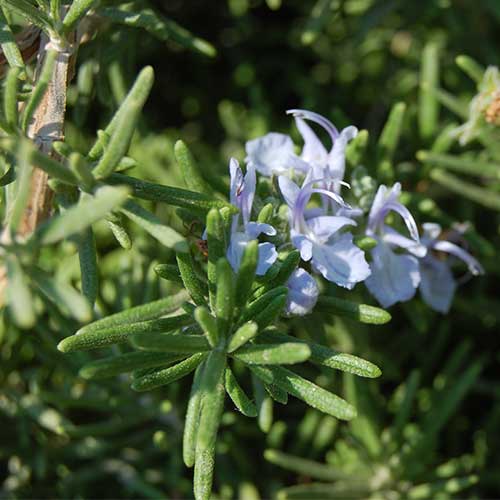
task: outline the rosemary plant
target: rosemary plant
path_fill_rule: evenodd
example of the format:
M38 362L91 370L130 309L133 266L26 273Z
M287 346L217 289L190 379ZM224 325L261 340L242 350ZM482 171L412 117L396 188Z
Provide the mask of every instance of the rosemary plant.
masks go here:
M396 7L380 1L316 1L287 7L275 0L261 2L229 1L218 23L230 15L238 29L221 28L218 48L173 21L193 6L160 5L146 0L0 0L1 94L0 131L0 356L0 435L0 462L9 471L3 487L9 499L27 496L92 497L114 494L113 487L93 487L115 477L123 497L259 498L258 490L278 498L448 498L485 481L485 492L499 485L485 459L499 413L497 385L490 384L489 357L463 339L456 347L448 335L464 317L492 328L498 323L498 303L479 278L470 284L477 296L463 292L469 277L498 272L494 245L480 235L483 225L476 211L498 212L500 84L498 67L484 67L471 57L459 54L452 70L443 71L444 45L438 36L427 37L417 52L404 30L392 33L391 54L415 65L407 79L403 70L384 117L375 105L359 131L319 88L316 93L304 76L285 78L303 103L287 111L288 100L257 82L254 66L237 56L232 83L248 92L249 108L224 95L217 103L218 121L226 134L219 152L202 142L197 124L158 132L147 120L166 125L157 101L175 107L185 88L184 64L172 64L175 83L158 70L157 48L174 59L193 53L193 79L206 82L206 64L226 64L224 57L248 30L260 44L251 15L261 7L269 17L279 11L298 16L293 28L280 26L279 35L290 41L291 52L312 54L320 60L311 75L344 87L359 70L343 58L337 75L330 75L332 41L351 29L385 39L373 27ZM463 445L452 458L440 449L440 439L464 398L493 392L496 404L474 437L475 450ZM186 122L210 104L194 91L180 103ZM361 59L375 49L353 37L341 45ZM464 75L472 79L467 96L445 90ZM379 102L362 77L359 103ZM467 417L451 427L454 436L473 426ZM447 203L449 192L460 196L459 210ZM299 479L281 475L276 465L297 474ZM289 123L271 127L286 110Z

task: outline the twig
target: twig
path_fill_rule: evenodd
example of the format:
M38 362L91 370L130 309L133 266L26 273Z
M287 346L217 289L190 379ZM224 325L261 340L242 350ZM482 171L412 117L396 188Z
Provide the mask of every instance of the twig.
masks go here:
M50 40L45 34L41 34L39 44L35 74L35 81L39 77L48 50L52 49L58 52L48 88L29 125L27 133L28 137L32 139L41 151L55 157L52 147L53 143L64 139L64 123L66 107L66 96L68 84L72 76L74 66L72 56L76 50L77 41L80 37L73 34L69 43L63 45L54 40ZM40 223L48 217L52 205L53 193L48 185L48 175L39 168L34 168L32 174L29 200L19 225L18 236L25 237L32 233ZM3 266L0 270L0 305L3 304L7 280L5 268ZM10 237L8 226L2 236L2 242ZM31 44L27 44L28 49Z

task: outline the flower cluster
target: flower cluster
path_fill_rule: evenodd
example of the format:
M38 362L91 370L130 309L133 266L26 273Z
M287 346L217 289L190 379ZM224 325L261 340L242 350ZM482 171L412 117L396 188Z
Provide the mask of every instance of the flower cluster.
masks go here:
M500 126L500 72L498 68L494 66L489 66L484 73L483 79L478 85L478 92L469 105L468 120L455 130L454 134L458 136L461 145L465 145L474 139L478 137L485 123L497 126Z
M244 175L236 160L231 158L230 167L230 202L241 210L233 219L227 257L234 270L238 270L246 244L262 235L276 237L276 229L270 225L250 220L256 188L256 172L267 177L277 178L280 195L288 207L289 233L285 241L298 250L303 261L310 264L310 269L325 279L349 290L362 281L369 291L383 307L410 300L419 288L423 300L433 309L445 313L449 309L457 284L451 270L454 258L463 261L474 276L483 272L479 263L467 252L455 243L442 238L441 228L435 224L423 224L423 235L420 239L417 225L411 213L400 201L401 185L397 182L390 188L384 185L379 186L366 219L362 209L349 205L342 196L342 188L350 187L344 180L347 144L358 135L356 127L350 126L340 131L326 118L314 112L294 109L287 112L293 116L304 143L300 154L296 153L294 143L289 136L274 132L246 143L246 174ZM291 276L287 284L290 292L286 313L304 315L314 308L319 292L316 281L304 268L298 268ZM264 275L279 256L274 243L267 241L259 244L258 275ZM353 230L376 241L368 256L355 244ZM307 121L320 125L329 135L332 145L328 151ZM408 234L402 234L386 223L391 212L402 218ZM449 238L459 241L460 237L458 233Z

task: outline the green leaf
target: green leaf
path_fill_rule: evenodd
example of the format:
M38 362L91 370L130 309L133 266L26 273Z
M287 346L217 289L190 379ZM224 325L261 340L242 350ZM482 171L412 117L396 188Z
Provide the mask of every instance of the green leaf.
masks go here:
M474 80L476 84L480 84L483 78L485 72L485 68L469 56L465 55L460 55L456 57L455 61L457 65L461 69L473 80Z
M80 332L64 339L58 344L58 349L63 352L71 352L77 350L83 350L101 348L113 344L126 342L134 336L141 334L146 334L150 336L154 333L159 332L169 332L173 330L192 323L191 317L187 315L179 315L171 317L129 324L111 326L97 330L92 331Z
M376 239L368 236L363 236L359 235L361 236L355 236L354 239L354 244L360 248L362 250L366 252L371 250L377 246L378 242Z
M274 384L287 392L293 396L301 399L312 407L342 420L350 420L356 417L356 409L344 400L320 387L315 384L284 368L275 366L267 367L256 365L249 365L252 371L267 384Z
M171 264L159 264L155 266L154 270L160 278L182 284L183 282L177 265Z
M83 293L91 305L95 303L98 291L98 279L97 256L94 234L93 233L92 228L88 228L77 236L77 242L81 276L82 290Z
M247 364L269 365L280 364L292 364L304 362L311 356L311 352L308 346L304 343L292 342L287 343L274 344L254 344L242 347L232 354L234 357Z
M346 157L348 161L353 167L357 167L363 162L368 145L369 141L369 134L367 130L361 130L358 134L348 145L346 151Z
M85 298L67 283L55 280L39 269L32 268L30 274L31 279L47 298L48 298L63 311L81 322L89 321L92 316L92 311L88 302Z
M21 53L18 47L11 29L0 7L0 45L4 55L11 67L19 67L23 75L26 71L24 61Z
M275 321L281 313L282 313L287 301L287 294L286 293L279 295L275 298L262 310L252 318L257 324L259 329L261 330Z
M378 325L384 324L390 321L391 317L390 313L380 308L363 304L359 304L346 300L329 296L320 296L314 311L338 315L347 317L363 323Z
M405 390L403 399L397 410L392 428L395 436L401 433L404 427L408 422L411 415L412 406L414 402L417 390L420 383L420 372L417 370L413 370L405 383Z
M431 171L430 174L431 179L443 186L445 188L461 196L469 199L487 208L500 211L500 194L494 192L471 183L463 181L455 176L437 168Z
M466 121L468 118L468 105L467 101L458 98L440 88L434 88L425 82L421 82L421 95L426 94L433 97L436 101Z
M274 212L274 208L272 203L268 203L261 209L257 217L257 222L262 223L271 223Z
M182 46L199 52L206 56L213 57L216 55L216 49L208 42L195 36L185 29L173 21L162 16L151 9L143 9L136 12L136 6L132 3L128 3L117 7L112 7L101 9L100 13L116 22L124 24L128 26L144 29L162 41L173 40Z
M211 308L215 308L216 291L217 273L216 269L218 260L225 256L226 250L225 236L223 222L219 210L215 209L211 209L207 214L206 223L206 228L208 248L207 274L209 287L209 300Z
M15 66L10 68L9 68L5 82L3 101L5 123L10 131L16 131L18 124L18 97L17 97L19 78L21 73L21 69Z
M211 347L216 347L219 342L219 331L217 327L216 319L212 316L206 307L201 306L196 308L194 315L195 319L202 329L206 336Z
M236 278L235 293L235 304L238 308L244 306L248 299L255 278L258 260L258 240L253 240L248 243L245 248L243 254L239 269L238 270Z
M41 10L35 7L27 0L0 0L0 5L6 8L7 10L20 16L42 29L47 33L50 33L54 31L54 27L50 17Z
M129 250L132 246L132 242L126 228L124 224L124 218L122 214L118 212L112 212L105 217L108 226L113 234L115 238L122 248Z
M195 303L198 305L206 305L205 294L206 296L206 286L200 279L196 273L190 251L186 253L177 253L176 255L177 263L182 280L186 289Z
M197 213L204 213L213 208L223 208L227 207L231 213L236 213L237 209L224 201L213 198L209 196L184 189L156 184L131 177L121 174L113 174L108 177L107 181L111 184L125 185L131 188L133 196L145 200L168 204L192 210Z
M213 208L223 208L228 207L231 213L236 213L237 209L228 203L203 194L179 188L177 188L153 183L116 173L111 175L106 179L108 183L116 185L124 185L131 188L133 196L149 201L165 203L176 206L181 207L200 213L204 213Z
M91 8L95 6L98 2L98 0L73 0L69 9L64 18L63 23L63 32L67 34L74 30L79 22Z
M266 391L263 384L259 378L257 378L252 372L252 380L253 392L257 408L258 416L258 424L263 433L269 433L273 423L273 400Z
M325 465L314 461L302 458L275 450L268 449L264 451L264 458L268 461L273 464L301 475L302 476L320 480L333 482L350 476L329 465Z
M24 108L21 119L21 129L26 132L31 121L37 109L45 95L51 80L53 76L53 72L56 60L59 54L54 50L49 50L45 52L45 57L40 74Z
M368 378L378 378L381 374L381 370L375 364L353 355L336 351L322 345L311 342L307 342L289 335L283 334L270 330L262 333L259 337L262 341L267 341L271 343L279 343L292 342L305 343L309 348L311 352L310 362L349 373Z
M213 195L213 191L203 178L199 169L193 157L186 144L182 140L178 140L174 146L174 151L175 157L180 167L186 187L192 191L204 193L208 195Z
M460 374L449 379L444 389L437 395L432 414L425 414L421 423L424 440L435 439L435 437L454 413L460 403L477 379L483 368L483 362L479 360L475 360L466 367ZM423 447L422 443L418 444Z
M281 263L278 274L271 282L273 286L285 285L292 274L296 269L300 261L300 252L296 250L292 250Z
M226 365L226 355L218 350L213 350L207 359L201 383L202 403L196 446L193 486L196 500L208 500L211 494L215 456L215 448L217 433L222 415L225 394L224 385L224 376Z
M94 176L98 179L106 178L115 170L119 163L125 155L127 151L141 111L148 97L154 81L154 73L152 67L145 67L139 74L134 84L127 97L123 102L117 114L117 118L115 126L111 134L111 139L104 149L102 156L95 167L93 171Z
M500 180L500 164L482 161L476 158L453 155L435 153L430 151L418 151L416 155L417 159L427 164L430 164L466 174Z
M52 218L40 226L39 226L32 237L41 244L52 244L82 231L104 217L104 216L124 203L128 197L129 193L126 188L103 186L97 190L94 196L89 195L78 203L57 216Z
M232 353L238 349L258 334L258 328L256 322L250 322L243 324L231 337L228 344L227 351L228 353Z
M217 263L216 271L217 279L216 304L215 311L216 314L217 328L221 337L225 337L228 335L231 324L234 311L234 305L235 287L233 271L229 263L226 258L221 258Z
M274 401L276 401L281 404L286 405L288 402L288 393L280 388L272 384L264 384L264 387L266 391Z
M23 139L21 142L26 142L29 153L29 161L35 166L46 172L50 177L69 185L76 186L78 185L78 179L73 172L64 165L46 155L37 149L31 141Z
M247 396L239 384L229 366L227 365L225 375L225 389L238 410L244 415L248 417L257 417L257 409L254 403Z
M184 358L186 355L173 354L158 352L132 352L121 355L105 358L85 364L79 371L79 375L84 378L90 380L108 378L124 373L131 372L135 370L165 366Z
M275 299L287 294L289 290L284 286L279 286L268 291L245 307L242 312L239 319L239 324L246 322L255 318L259 314L265 310Z
M439 87L439 48L437 44L433 42L428 42L424 48L422 54L420 79L421 87L419 98L418 117L420 134L423 139L429 139L435 134L438 125L439 111L439 102L436 98L434 91Z
M193 467L195 462L196 439L198 433L201 408L202 394L200 386L203 375L204 364L200 364L196 369L192 385L184 423L183 442L183 461L187 467Z
M20 223L29 200L31 185L31 180L33 168L29 161L29 150L27 146L28 142L26 141L22 141L17 151L17 166L18 170L17 179L17 190L15 200L10 211L9 224L12 232L15 233Z
M148 97L153 83L154 75L153 70L149 67L145 67L139 74L130 90L104 131L98 132L98 139L88 153L88 159L91 161L97 161L102 155L104 151L108 146L112 137L116 135L117 130L124 121L124 114L136 109L138 105L144 104Z
M8 169L0 178L0 187L4 187L10 184L16 180L15 168L13 165L9 165Z
M394 154L396 150L402 130L404 117L406 109L405 103L399 102L394 105L391 110L389 116L381 133L377 146L377 152L380 159L387 159L392 160Z
M146 391L169 384L187 375L197 368L197 366L206 358L206 353L198 353L173 366L138 378L134 380L131 387L137 391Z
M478 483L479 479L477 475L470 475L465 477L460 477L439 481L432 483L425 483L414 486L407 491L407 498L413 500L435 498L450 498L451 496L455 497L456 494Z
M171 228L165 225L152 213L133 201L128 200L120 210L124 215L141 227L147 232L161 243L168 248L172 248L177 252L188 252L188 246L184 237Z
M78 185L82 187L82 189L88 192L92 191L96 183L96 181L91 171L91 167L80 153L75 152L71 152L68 159L68 165L70 170L76 178Z
M16 258L11 255L7 255L6 262L8 285L6 289L7 301L9 306L9 310L16 324L21 328L31 328L35 323L36 317L34 308L32 295L28 285L28 281L23 271Z
M205 337L200 335L191 335L183 333L174 333L165 334L157 334L151 333L147 335L138 336L133 338L133 343L135 347L152 351L162 351L176 353L189 353L204 352L210 350L210 346Z
M130 308L126 310L106 317L89 324L77 331L77 334L81 334L93 332L107 328L141 322L157 318L173 312L179 309L180 307L188 298L186 291L182 290L176 294L151 302Z

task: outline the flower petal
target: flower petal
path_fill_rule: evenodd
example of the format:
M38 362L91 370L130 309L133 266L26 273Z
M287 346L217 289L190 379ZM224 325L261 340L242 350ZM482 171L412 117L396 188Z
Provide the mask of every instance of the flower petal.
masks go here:
M440 225L436 223L423 223L422 226L423 230L423 234L422 239L427 238L425 239L434 240L438 238L442 231L442 229Z
M379 244L372 250L371 275L366 279L365 283L369 291L383 307L388 307L399 301L405 301L409 300L413 297L420 282L420 276L418 260L414 257L409 255L399 255L394 253L387 244L379 240Z
M230 203L239 208L240 208L238 200L238 193L243 189L244 179L243 174L238 162L235 158L231 158L229 163L230 177Z
M343 180L345 169L345 153L348 142L356 137L358 133L358 129L352 125L342 130L339 136L335 141L332 149L329 154L328 163L330 176L335 179Z
M297 118L300 118L312 121L320 125L325 129L332 139L332 143L336 140L339 135L338 131L334 125L327 119L321 115L317 113L306 110L300 109L289 109L286 113L292 115Z
M276 235L276 231L274 227L269 224L263 223L253 222L253 221L246 224L245 229L248 236L252 239L256 239L262 233L267 235L272 236Z
M278 252L276 250L274 245L268 242L258 244L258 262L256 272L257 275L264 275L271 266L276 260L278 256Z
M301 154L301 158L308 163L319 166L322 168L326 168L328 159L328 152L312 129L302 118L295 117L296 125L304 141L304 145Z
M248 164L247 171L244 177L244 181L242 190L239 194L241 211L244 224L245 225L249 222L256 188L256 174L254 166Z
M394 211L400 215L405 223L409 231L411 236L415 241L419 241L419 236L417 226L415 221L412 215L408 209L402 204L398 202L390 202L385 204L383 211L387 215L390 211Z
M291 210L294 206L300 193L300 188L291 180L287 177L283 176L278 177L278 182L283 198Z
M381 237L385 243L390 245L391 247L396 246L400 248L404 249L408 252L420 258L424 257L427 253L427 249L424 245L417 242L414 239L405 237L390 227L388 226L384 226L384 233L382 237Z
M231 239L227 249L226 256L233 270L237 272L239 269L244 251L246 247L251 240L245 233L239 232L233 232L231 235Z
M355 221L346 217L328 216L319 216L307 220L307 223L310 230L314 234L315 238L318 243L326 243L332 235L347 225L357 226Z
M308 261L312 258L313 246L313 242L305 236L293 230L291 232L291 240L294 247L298 249L301 255L302 260Z
M370 275L370 267L366 261L364 253L356 246L352 242L353 238L351 234L346 233L342 235L332 243L328 244L314 244L312 252L312 262L313 268L324 276L328 280L348 289L352 289L356 283L363 281Z
M473 275L477 275L484 274L484 270L480 263L471 255L466 251L460 247L448 241L444 241L440 240L435 242L431 247L435 250L445 252L456 257L461 260L467 265L469 270Z
M289 290L288 295L285 312L288 315L297 315L302 316L307 314L312 311L317 301L319 293L318 285L312 276L302 268L297 268L291 275L286 284Z
M289 157L294 154L294 146L290 137L284 134L271 132L262 137L246 142L246 149L247 156L245 160L248 164L253 166L263 175L270 176L274 174L284 174L288 169Z
M432 256L428 256L420 261L420 268L421 280L419 288L422 298L426 304L436 311L443 313L448 313L456 288L456 284L450 269L446 263Z

